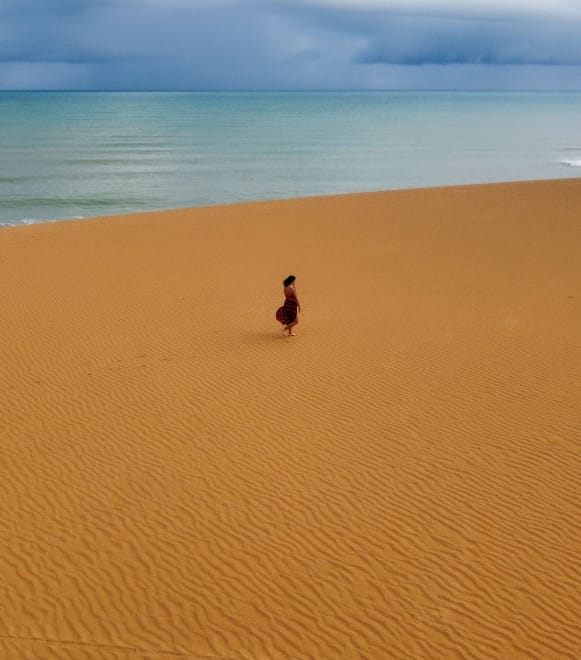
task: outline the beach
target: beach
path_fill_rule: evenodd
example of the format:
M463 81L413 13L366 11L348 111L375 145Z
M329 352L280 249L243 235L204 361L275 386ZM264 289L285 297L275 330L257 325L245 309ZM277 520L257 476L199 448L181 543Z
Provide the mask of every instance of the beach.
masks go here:
M406 190L227 205L0 228L1 551L0 658L577 658L581 656L580 546L581 442L581 178L573 179ZM282 279L294 273L302 310L296 337L284 338L274 316L282 301Z

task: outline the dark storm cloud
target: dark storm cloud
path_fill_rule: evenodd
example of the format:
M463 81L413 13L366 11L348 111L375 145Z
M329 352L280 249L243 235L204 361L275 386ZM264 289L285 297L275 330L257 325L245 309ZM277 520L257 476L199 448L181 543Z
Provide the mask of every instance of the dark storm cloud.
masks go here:
M59 64L84 65L114 63L121 57L130 57L130 53L120 51L99 36L98 32L85 29L92 21L91 12L100 7L111 7L113 3L96 0L48 0L42 3L35 0L0 0L0 63L13 64Z
M422 8L429 3L411 2L406 10L402 8L406 3L386 2L383 10L377 8L382 2L334 2L296 0L294 18L319 30L330 30L364 39L367 45L355 54L354 60L363 64L383 63L405 65L438 64L494 64L564 66L581 64L581 2L578 12L565 19L560 11L554 16L547 12L539 13L541 7L551 3L529 3L520 3L520 12L509 2L502 4L483 1L465 4L463 9L455 9L456 3L442 2L429 4L437 5L438 11Z
M538 81L553 82L547 86L558 87L560 79L581 89L581 3L567 2L489 2L460 3L392 2L343 2L296 0L295 9L302 5L303 12L296 11L294 19L315 29L341 33L346 38L365 42L353 54L351 62L361 65L389 65L405 69L409 72L418 67L431 68L432 76L440 66L439 75L433 78L437 82L454 66L464 66L479 76L488 66L489 70L483 77L490 84L490 72L500 73L501 68L514 73L521 67L527 84L531 83L531 69L536 68ZM504 75L500 75L504 85L509 79ZM304 11L307 4L311 11Z
M16 2L0 10L0 62L26 64L66 63L85 66L87 85L107 88L144 86L148 88L165 87L167 83L186 87L201 82L208 85L222 69L228 69L230 82L235 81L237 71L242 75L259 61L268 61L269 42L239 7L225 16L221 7L215 10L204 7L194 10L179 6L160 7L154 4L117 1L85 0L79 3L60 0L44 4L27 0L20 11Z
M489 87L496 79L501 87L542 85L581 87L581 38L581 18L573 11L565 21L562 14L571 3L561 2L504 3L480 0L472 4L455 2L410 2L325 0L7 0L0 0L0 88L192 89L349 88L478 86L478 77ZM519 78L514 72L520 69L527 74Z
M368 45L356 55L355 60L362 63L385 63L405 65L447 64L459 64L568 66L581 64L581 24L572 25L561 22L527 22L512 20L495 21L483 20L474 21L466 20L430 18L390 18L384 22L382 28L370 36Z

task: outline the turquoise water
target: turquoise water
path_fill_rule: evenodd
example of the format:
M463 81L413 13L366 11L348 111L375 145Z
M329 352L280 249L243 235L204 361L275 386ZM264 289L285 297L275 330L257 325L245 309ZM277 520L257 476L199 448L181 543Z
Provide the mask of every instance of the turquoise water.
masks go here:
M158 209L324 194L471 183L581 176L581 93L338 92L308 93L126 93L0 92L0 224L6 225Z

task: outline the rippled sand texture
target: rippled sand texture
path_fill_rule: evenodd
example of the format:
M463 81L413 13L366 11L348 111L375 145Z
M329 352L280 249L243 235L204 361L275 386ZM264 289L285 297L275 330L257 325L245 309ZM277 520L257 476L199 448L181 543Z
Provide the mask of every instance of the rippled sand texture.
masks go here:
M4 229L0 231L1 550L0 651L1 658L581 658L581 457L581 180L381 193L220 207ZM273 314L282 301L282 278L294 272L304 311L297 338L283 339Z

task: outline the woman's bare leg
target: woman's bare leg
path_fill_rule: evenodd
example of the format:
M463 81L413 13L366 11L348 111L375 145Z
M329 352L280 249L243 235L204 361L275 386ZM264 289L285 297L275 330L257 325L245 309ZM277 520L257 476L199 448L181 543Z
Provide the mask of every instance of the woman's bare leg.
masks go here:
M293 328L299 323L298 319L285 326L287 331L288 331L288 336L295 336L297 335L293 332Z

